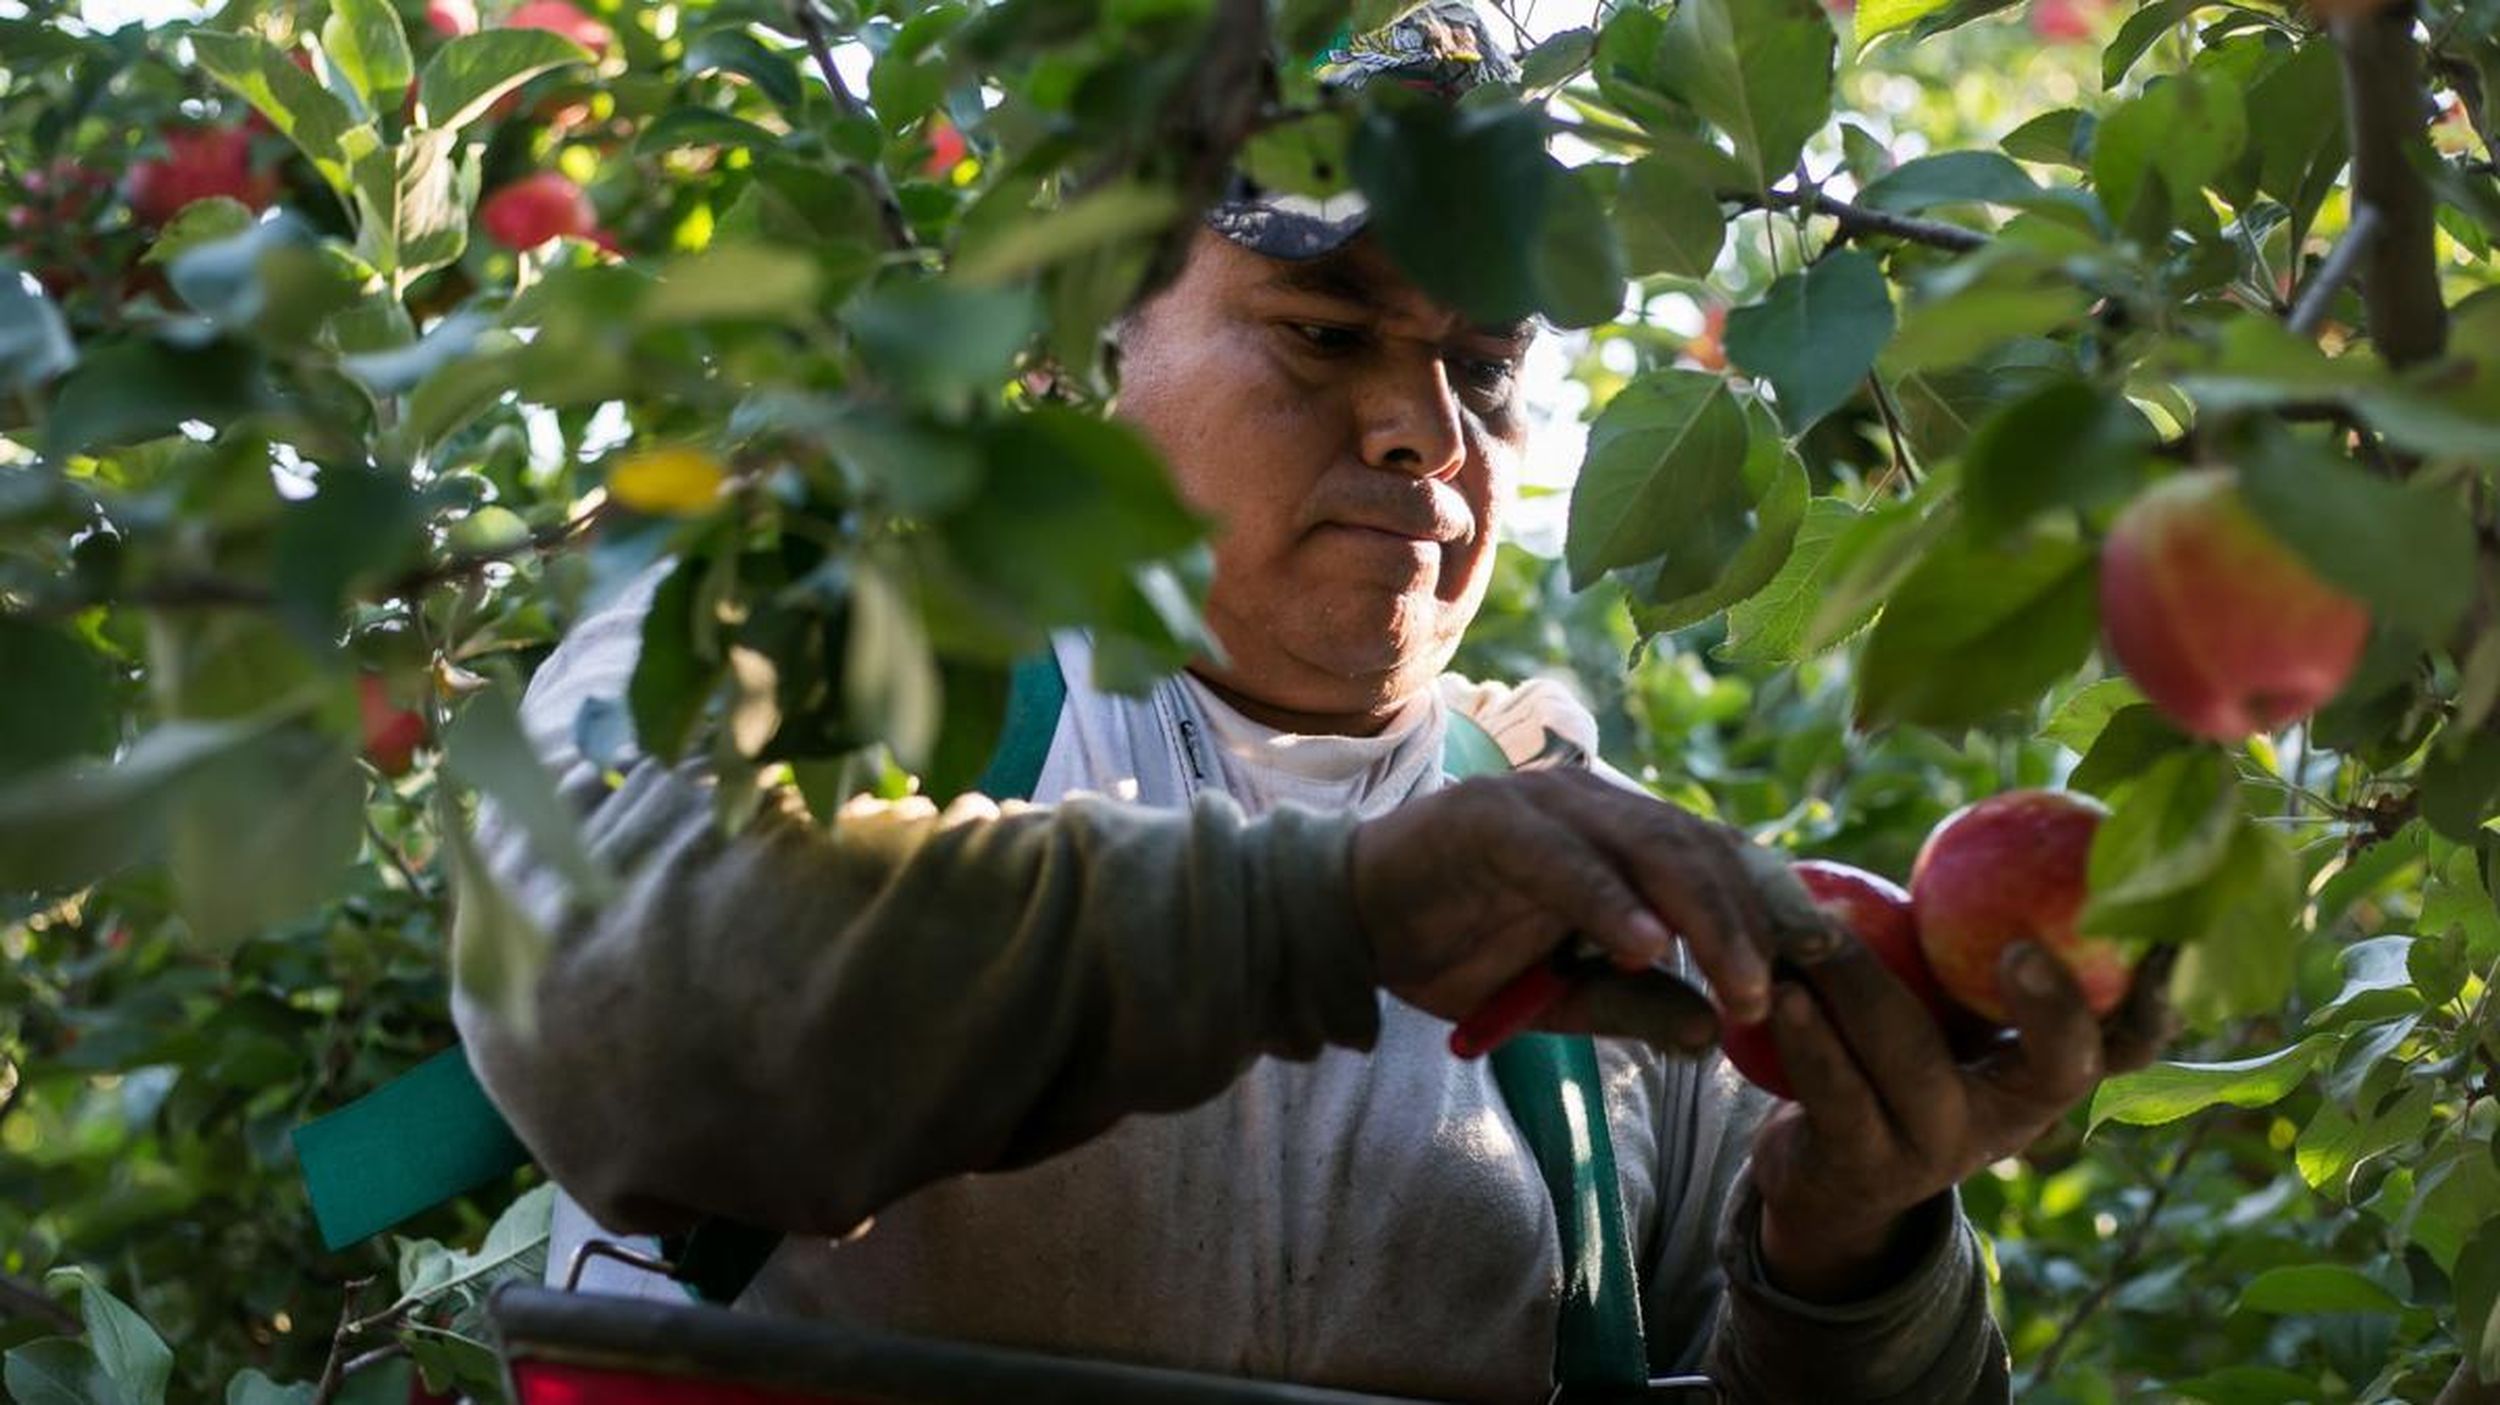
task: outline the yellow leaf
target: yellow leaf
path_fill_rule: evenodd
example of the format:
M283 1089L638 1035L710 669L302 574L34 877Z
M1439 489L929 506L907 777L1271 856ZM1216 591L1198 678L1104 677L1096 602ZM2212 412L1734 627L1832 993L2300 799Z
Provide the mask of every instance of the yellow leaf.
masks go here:
M724 465L710 453L693 447L679 446L638 451L617 462L609 472L608 489L611 497L631 509L652 515L689 516L707 510L716 500L728 474Z

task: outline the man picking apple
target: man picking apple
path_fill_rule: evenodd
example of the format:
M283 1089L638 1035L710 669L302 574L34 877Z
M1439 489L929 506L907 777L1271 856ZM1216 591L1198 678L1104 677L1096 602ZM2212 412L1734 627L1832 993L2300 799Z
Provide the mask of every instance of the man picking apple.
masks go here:
M1362 233L1362 213L1290 207L1245 190L1212 213L1180 275L1123 326L1121 415L1164 451L1185 495L1220 524L1207 616L1225 651L1131 699L1095 690L1084 637L1054 643L1065 696L1032 792L1048 809L856 803L827 834L775 803L728 837L700 770L635 760L614 789L572 743L577 709L626 688L648 589L578 628L530 688L532 733L626 892L593 912L500 826L485 835L501 883L556 940L530 1032L461 1007L472 1056L493 1095L574 1202L559 1230L674 1231L714 1215L787 1233L740 1304L967 1340L1449 1400L1639 1399L1643 1376L1706 1369L1730 1401L1945 1404L2007 1397L2007 1365L1955 1184L2057 1120L2108 1070L2150 1057L2143 1000L2105 1032L2055 960L2018 945L2000 969L2013 1037L1972 1065L1956 1061L1919 1000L1853 942L1772 980L1770 921L1738 837L1588 768L1444 783L1446 737L1478 728L1513 762L1595 750L1594 719L1554 684L1476 685L1443 672L1482 597L1527 432L1516 381L1532 328L1476 326L1419 292ZM1578 934L1606 951L1539 1027L1599 1035L1587 1089L1600 1115L1574 1135L1612 1158L1595 1203L1528 1147L1520 1111L1487 1064L1450 1055L1451 1025ZM1346 67L1449 88L1509 64L1466 5L1440 3L1344 55ZM1735 1023L1769 1018L1798 1101L1775 1109L1715 1052L1719 1023L1701 981ZM1593 1231L1557 1220L1557 1201L1601 1204Z

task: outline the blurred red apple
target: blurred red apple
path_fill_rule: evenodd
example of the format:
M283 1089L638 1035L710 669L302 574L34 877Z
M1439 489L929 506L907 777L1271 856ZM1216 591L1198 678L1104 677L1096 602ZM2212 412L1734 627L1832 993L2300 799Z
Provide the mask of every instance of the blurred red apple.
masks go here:
M1718 372L1727 370L1728 362L1723 340L1728 311L1724 304L1712 303L1705 309L1705 324L1701 333L1687 341L1683 349L1684 355L1705 371Z
M1804 860L1792 869L1820 906L1833 914L1949 1029L1957 1015L1923 959L1911 895L1885 877L1848 865L1824 860ZM1731 1064L1749 1081L1783 1099L1794 1098L1770 1023L1766 1021L1727 1027L1721 1045Z
M427 726L423 713L396 705L382 679L368 673L357 680L363 750L368 761L385 776L395 778L406 775L413 765L414 753L426 740Z
M2174 723L2191 734L2228 742L2279 728L2312 712L2339 692L2358 663L2371 623L2364 607L2325 582L2258 523L2243 502L2232 470L2210 469L2177 474L2146 491L2120 515L2103 549L2099 597L2110 653L2151 702Z
M2079 0L2033 0L2029 13L2030 27L2037 38L2050 43L2074 42L2091 38L2093 34L2093 24Z
M480 219L492 239L515 251L531 250L558 236L588 237L598 226L596 215L585 193L569 179L557 172L542 171L500 187L481 203Z
M1998 985L1999 962L2006 947L2018 941L2033 941L2058 958L2073 974L2093 1015L2105 1018L2128 991L2130 968L2121 948L2105 939L2079 933L2075 925L2086 900L2089 853L2105 809L2089 797L2061 791L2015 790L1976 803L1951 814L1930 833L1915 861L1910 884L1921 950L1942 991L1967 1010L2003 1025L2008 1013Z
M590 51L594 57L604 57L613 40L613 33L606 25L565 0L528 0L505 19L503 27L546 30L572 40Z
M425 20L428 26L438 34L446 38L458 37L476 32L480 25L475 0L428 0L425 12Z
M267 207L277 195L276 176L250 168L250 134L240 127L205 127L190 129L169 128L162 133L168 156L133 162L125 179L125 193L135 217L143 226L161 226L192 201L217 196L232 197L256 212Z
M931 152L921 163L921 174L932 180L945 180L960 162L964 160L969 150L968 141L957 127L943 117L933 117L927 125L926 136Z

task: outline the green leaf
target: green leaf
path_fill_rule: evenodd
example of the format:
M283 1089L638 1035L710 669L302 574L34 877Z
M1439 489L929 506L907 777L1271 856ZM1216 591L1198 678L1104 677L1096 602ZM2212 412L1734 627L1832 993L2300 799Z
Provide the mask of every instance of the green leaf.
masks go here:
M2107 909L2164 897L2209 879L2230 850L2240 822L2235 773L2231 761L2216 747L2196 747L2165 756L2123 792L2115 808L2095 833L2089 863L2090 898L2078 924L2086 931L2103 932Z
M951 270L952 278L971 285L1006 283L1090 252L1157 234L1181 212L1180 202L1171 190L1128 182L1100 186L1037 219L1022 221L995 237L961 249ZM1607 315L1621 304L1619 291Z
M2358 1120L2352 1119L2333 1100L2323 1102L2295 1143L2295 1165L2310 1188L2340 1200L2348 1200L2353 1179L2369 1161L2416 1140L2430 1123L2437 1090L2427 1084L2415 1084L2381 1115Z
M1343 194L1352 179L1347 158L1353 133L1353 115L1345 110L1326 109L1263 128L1244 144L1241 169L1263 189L1325 200Z
M2466 1358L2483 1382L2500 1381L2500 1220L2486 1224L2461 1248L2451 1277L2454 1284L2458 1333Z
M868 81L869 103L888 135L898 134L932 110L944 97L947 79L945 63L894 47L879 56L871 68Z
M1634 623L1644 634L1674 631L1709 618L1765 588L1789 556L1811 495L1811 483L1803 462L1779 439L1774 426L1757 425L1750 444L1744 478L1749 493L1759 494L1752 515L1752 531L1714 579L1698 589L1688 589L1677 595L1664 595L1657 584L1674 574L1662 568L1652 582L1641 579L1647 572L1632 572L1626 583L1634 588Z
M2493 801L2500 796L2500 730L2486 728L2470 734L2459 747L2447 736L2424 757L2420 779L2421 813L2435 831L2456 842L2470 844L2480 840L2485 825L2495 813Z
M636 310L637 321L649 327L715 321L753 320L803 326L819 320L821 279L816 263L801 250L758 243L723 243L672 259L658 274L658 280Z
M2170 1389L2189 1399L2209 1405L2304 1405L2317 1399L2317 1385L2311 1378L2275 1366L2231 1366L2170 1383Z
M1881 358L1888 373L1895 376L1967 363L1974 354L2013 339L2045 336L2081 317L2089 308L2091 298L2069 281L2027 285L1981 282L1915 306L1903 315L1900 328Z
M1870 208L1915 215L1940 205L1963 204L2021 205L2039 196L2042 189L2010 159L1993 151L1971 150L1927 156L1905 162L1861 191L1859 203Z
M2007 154L2021 161L2085 169L2097 122L2092 114L2068 107L2044 113L2021 124L2006 136L2000 145Z
M1670 16L1658 55L1660 75L1674 95L1729 136L1755 190L1765 190L1791 172L1808 141L1830 118L1837 42L1828 18L1816 0L1683 0Z
M385 111L395 108L413 76L413 60L402 19L388 0L331 0L331 12L322 29L322 46L331 62L348 78L371 109Z
M1039 313L1031 294L1022 288L968 288L941 281L920 281L877 290L854 304L845 323L869 359L893 382L931 397L954 397L993 389L1006 383L1013 361L1035 329Z
M357 252L375 271L396 276L396 285L403 286L417 275L456 261L467 246L469 220L480 187L477 161L461 156L458 130L443 127L410 129L395 146L380 147L352 163L351 194L359 213Z
M260 728L254 724L167 722L144 735L112 766L74 761L44 769L0 787L0 889L52 891L82 886L158 852L164 843L172 788L219 756L246 745Z
M2151 46L2185 20L2208 0L2153 0L2130 15L2103 54L2103 84L2105 90L2116 91L2128 72Z
M781 145L782 137L755 122L713 109L697 107L678 107L669 109L644 127L635 137L634 150L639 155L651 155L688 147L740 147L768 153Z
M497 28L450 38L427 60L418 82L420 116L425 126L454 132L476 121L501 97L537 75L570 64L593 62L590 52L569 39L545 30Z
M2103 726L2067 781L2070 788L2105 796L2175 751L2195 744L2148 704L2137 702L2120 707Z
M1964 518L1982 536L2010 534L2052 510L2088 516L2127 500L2144 481L2147 458L2157 438L2148 421L2124 398L2076 377L2051 382L1991 416L1974 434L1961 463Z
M1696 372L1669 370L1646 374L1617 393L1591 427L1586 455L1571 498L1566 556L1576 588L1585 588L1608 570L1666 558L1677 582L1707 581L1741 544L1749 529L1750 497L1742 480L1750 433L1747 417L1724 379Z
M1951 540L1936 545L1893 593L1867 642L1856 706L1863 722L1903 722L1941 728L1973 725L2033 701L2054 682L2075 670L2090 651L2097 622L2093 552L2081 542L2043 537L2010 552Z
M1716 263L1726 238L1726 222L1714 191L1676 163L1650 156L1625 167L1613 214L1626 266L1633 277L1663 274L1696 279L1706 277Z
M153 1326L82 1268L69 1267L46 1274L46 1285L57 1290L63 1282L76 1285L88 1347L106 1374L133 1405L163 1405L174 1357Z
M278 1384L256 1368L247 1368L230 1379L225 1396L225 1405L314 1405L316 1387L311 1383Z
M1539 311L1556 327L1573 328L1596 326L1613 320L1624 311L1626 270L1605 200L1617 178L1616 172L1599 164L1564 172L1551 183L1531 264Z
M357 124L344 103L321 86L319 80L295 65L284 51L259 35L222 33L203 29L190 31L188 38L200 67L242 97L280 133L296 145L333 188L344 189L347 182L347 135Z
M2398 483L2372 475L2329 450L2284 434L2262 438L2240 473L2241 494L2251 514L2328 581L2423 639L2443 639L2472 597L2476 575L2472 520L2452 495L2431 485Z
M5 1385L8 1398L18 1405L139 1405L121 1392L84 1342L54 1336L11 1349L0 1362L0 1385Z
M721 673L719 660L698 650L696 613L706 561L691 557L678 563L657 589L643 623L640 647L626 694L636 742L644 752L666 763L681 758Z
M851 576L851 609L842 682L850 714L891 749L898 764L916 771L927 766L944 714L940 675L919 610L910 592L883 570L865 565Z
M2105 1080L2096 1090L2088 1116L2091 1130L2111 1121L2138 1126L2162 1126L2211 1107L2226 1105L2246 1109L2269 1107L2297 1089L2319 1058L2335 1046L2332 1036L2313 1036L2264 1055L2220 1063L2165 1062Z
M1513 324L1537 309L1541 297L1534 261L1553 188L1563 172L1545 150L1543 122L1536 112L1516 106L1467 106L1425 101L1368 112L1357 129L1348 154L1353 175L1370 208L1369 232L1423 291L1485 324ZM1481 198L1487 189L1503 192L1499 200Z
M102 658L64 631L14 617L0 616L0 785L73 757L108 752L114 739L114 699L112 680Z
M683 61L684 71L690 75L726 71L746 77L787 115L796 117L804 107L805 85L796 63L788 56L772 49L741 27L722 26L701 31L689 41Z
M2080 754L2088 754L2117 713L2129 707L2144 704L2143 696L2129 679L2113 676L2086 686L2063 703L2037 735Z
M338 895L363 844L365 785L351 753L338 739L289 728L269 732L202 768L174 797L169 861L178 907L196 940L213 951L225 951L268 928L309 915Z
M2312 1263L2280 1266L2263 1271L2248 1283L2233 1310L2277 1314L2352 1312L2401 1312L2404 1305L2393 1293L2357 1269L2340 1264Z
M559 796L553 777L540 760L524 728L514 699L498 687L473 696L445 728L442 743L444 769L456 780L491 800L501 820L527 836L536 858L565 875L577 900L594 901L610 887L609 874L586 847L577 817Z
M45 454L56 460L109 445L129 444L174 433L184 422L196 420L222 426L263 404L266 392L258 358L247 348L225 341L194 348L147 340L112 342L91 351L59 387L45 430Z
M1854 34L1861 51L1877 38L1909 27L1945 8L1950 0L1862 0L1854 12Z
M2195 210L2209 226L2213 220L2202 199L2202 191L2238 157L2248 136L2247 118L2240 91L2228 78L2206 72L2171 76L2103 118L2096 131L2092 170L2095 185L2114 222L2141 234L2154 223L2183 218ZM2158 191L2158 204L2146 206L2148 193Z
M1833 546L1862 515L1844 499L1817 497L1808 503L1791 550L1777 573L1760 591L1730 609L1727 636L1717 655L1732 661L1774 664L1795 663L1808 655L1804 647L1805 629L1826 589Z
M1895 329L1894 309L1883 272L1872 258L1854 249L1827 255L1804 275L1791 274L1778 280L1759 303L1730 313L1724 337L1730 358L1750 374L1767 378L1777 394L1781 418L1793 434L1801 434L1856 392Z
M2230 848L2207 882L2166 901L2181 913L2165 926L2154 922L2120 934L2173 938L2183 946L2171 985L2171 996L2183 1017L2195 1028L2212 1031L2231 1019L2279 1012L2290 991L2298 939L2302 870L2287 838L2277 830L2244 821L2236 828Z
M415 562L424 545L419 504L407 481L399 477L344 464L323 471L314 497L288 504L280 516L274 540L271 580L284 615L312 645L325 648L338 632L338 617L351 589L360 583L385 579Z
M1566 82L1587 66L1594 57L1596 33L1582 25L1556 31L1520 57L1521 87L1532 90L1551 88Z
M2415 939L2406 935L2390 935L2356 941L2339 952L2339 963L2345 974L2344 984L2335 997L2309 1015L2308 1026L2317 1029L2417 1012L2422 1006L2421 995L2412 985L2408 956Z
M0 258L0 390L31 390L45 381L68 371L77 361L77 351L58 308L39 289L21 277L16 263Z
M1859 632L1922 560L1958 525L1958 512L1949 502L1935 507L1915 500L1880 504L1864 511L1833 539L1825 572L1827 585L1820 599L1814 602L1800 646L1815 653Z
M2258 158L2257 188L2293 210L2294 227L2305 230L2345 164L2348 145L2338 61L2332 42L2321 35L2308 40L2289 58L2259 77L2248 89L2247 103L2250 137Z

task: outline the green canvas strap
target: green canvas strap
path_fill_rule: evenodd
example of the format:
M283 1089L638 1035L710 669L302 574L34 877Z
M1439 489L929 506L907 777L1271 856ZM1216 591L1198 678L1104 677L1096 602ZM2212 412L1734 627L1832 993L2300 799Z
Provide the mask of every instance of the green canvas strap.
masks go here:
M976 791L997 800L1029 800L1035 791L1057 729L1069 690L1053 650L1046 648L1018 663L1011 674L1006 716L992 760L976 782Z
M333 1252L382 1232L436 1205L508 1175L528 1163L529 1154L485 1094L461 1049L455 1044L354 1103L294 1129L292 1139L324 1244Z
M1564 1269L1563 1295L1557 1331L1556 1378L1567 1392L1638 1389L1649 1379L1638 1280L1611 1142L1593 1039L1583 1036L1524 1034L1511 1038L1488 1057L1497 1088L1537 1163L1554 1204ZM1445 736L1443 768L1453 780L1508 771L1509 762L1488 733L1471 719L1451 711Z

